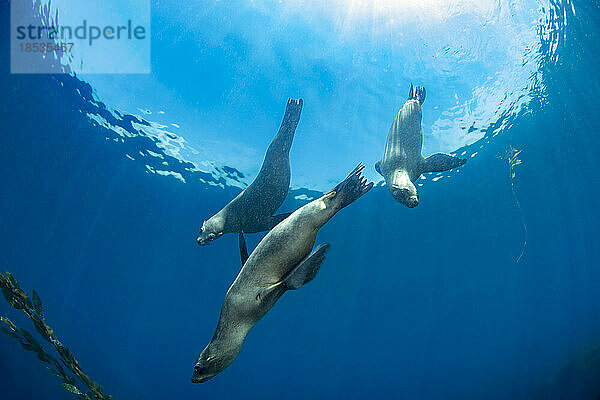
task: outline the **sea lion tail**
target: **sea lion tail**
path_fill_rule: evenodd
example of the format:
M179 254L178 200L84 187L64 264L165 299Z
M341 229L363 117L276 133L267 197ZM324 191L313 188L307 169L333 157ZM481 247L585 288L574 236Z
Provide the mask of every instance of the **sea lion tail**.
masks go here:
M361 171L365 168L361 161L348 176L346 179L339 184L326 195L331 200L339 201L339 207L340 209L347 206L369 191L373 186L373 182L368 182L367 179L362 176Z

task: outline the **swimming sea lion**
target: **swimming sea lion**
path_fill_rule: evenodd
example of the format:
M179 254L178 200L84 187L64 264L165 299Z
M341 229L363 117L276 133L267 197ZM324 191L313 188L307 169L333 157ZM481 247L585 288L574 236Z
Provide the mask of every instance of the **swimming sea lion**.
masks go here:
M238 232L253 233L269 230L291 214L271 215L281 206L288 192L290 181L290 169L289 152L300 116L303 103L302 99L297 100L288 99L285 115L277 134L269 146L259 173L252 183L215 215L203 223L197 239L198 244L204 245L216 239L225 233Z
M414 91L411 83L408 100L398 113L390 129L383 158L375 164L375 168L384 178L391 193L396 200L411 208L416 207L419 201L417 190L413 183L424 173L431 172L439 172L462 166L467 160L445 154L439 153L423 158L421 154L423 141L423 134L421 126L422 114L421 107L425 99L426 92L424 87L416 87Z
M287 290L294 290L311 281L317 273L329 245L324 243L309 255L314 244L318 230L337 212L363 195L372 188L373 183L368 183L361 173L364 166L360 163L346 179L325 195L301 207L272 229L263 239L248 258L245 249L243 234L240 234L240 245L243 267L226 294L215 333L211 341L198 357L191 380L195 383L205 382L225 369L235 360L249 331L267 312Z

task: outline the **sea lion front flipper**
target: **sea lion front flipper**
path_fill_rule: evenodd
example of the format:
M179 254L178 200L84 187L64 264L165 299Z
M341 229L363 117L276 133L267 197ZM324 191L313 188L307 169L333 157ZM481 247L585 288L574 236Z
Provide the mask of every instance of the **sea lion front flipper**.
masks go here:
M272 302L275 296L275 301L282 293L288 290L296 290L304 285L314 279L324 259L325 254L329 247L328 242L319 246L316 250L306 257L290 271L284 276L282 280L276 283L262 289L257 294L255 299L259 302Z
M283 280L286 289L291 290L297 289L309 282L315 277L325 256L325 254L330 245L326 243L321 245L313 252L299 263L293 270L291 270Z
M260 221L255 222L249 229L248 226L245 230L246 233L256 233L260 232L269 231L272 229L290 215L292 213L284 213L273 216L267 217Z
M278 224L291 215L293 213L283 213L271 217L271 224L269 228L268 229L270 230L276 226Z
M383 176L382 172L381 171L381 160L379 161L377 161L375 165L375 169L379 174Z
M246 243L243 232L239 232L239 245L241 261L243 267L249 257L247 249Z
M457 157L442 153L438 153L428 157L424 160L422 169L422 173L433 172L440 172L449 170L463 165L466 163L466 159L462 159Z
M264 221L263 225L260 226L261 230L258 231L269 231L275 227L278 224L292 214L290 213L282 213L268 218Z

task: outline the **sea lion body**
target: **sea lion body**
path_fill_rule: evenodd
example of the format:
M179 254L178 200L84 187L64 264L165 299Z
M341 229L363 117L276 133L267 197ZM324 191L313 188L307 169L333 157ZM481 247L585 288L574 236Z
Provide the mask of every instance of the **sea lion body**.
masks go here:
M220 372L233 362L237 356L248 332L273 306L286 291L297 289L314 278L329 245L325 244L319 247L311 254L318 230L338 211L354 201L371 189L373 183L367 183L360 173L363 167L359 165L342 183L325 195L301 207L272 229L263 239L245 262L241 270L226 295L215 333L210 343L199 356L195 366L192 382L197 383L204 382Z
M411 84L409 98L399 111L389 131L384 154L382 158L375 166L376 170L384 177L387 186L394 198L410 208L417 207L419 200L418 194L414 183L423 173L445 171L462 165L467 161L456 157L441 153L435 154L426 158L422 157L423 133L421 125L422 119L422 107L426 93L424 88L418 86L414 91Z
M203 223L197 241L201 245L206 244L226 233L240 232L253 233L269 230L290 214L272 215L280 207L288 193L290 181L290 167L289 154L295 132L300 116L303 103L302 99L298 100L289 99L280 129L268 148L261 168L254 181L216 214Z

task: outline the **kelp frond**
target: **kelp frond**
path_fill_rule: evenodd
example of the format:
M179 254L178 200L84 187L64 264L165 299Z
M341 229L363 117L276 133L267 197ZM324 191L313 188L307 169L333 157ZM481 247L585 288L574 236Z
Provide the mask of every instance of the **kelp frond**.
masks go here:
M528 236L528 232L527 227L521 205L517 197L516 192L514 181L516 177L516 172L515 167L523 163L519 156L522 151L515 148L509 145L506 151L506 158L508 165L510 174L512 195L520 215L523 227L524 233L524 239L522 249L520 255L517 257L516 262L517 264L521 260L525 252Z
M14 309L21 310L31 319L36 330L46 341L53 345L60 357L61 362L46 352L42 345L26 330L18 327L7 318L0 315L0 331L16 339L25 350L36 353L38 360L47 364L47 369L62 380L62 387L79 398L91 400L110 400L115 398L111 395L104 394L100 385L90 379L88 375L84 373L76 359L69 349L62 345L56 336L54 331L46 322L42 302L37 292L33 291L31 300L19 286L17 281L8 271L4 274L0 273L0 288L5 299Z

